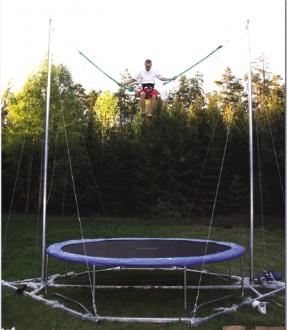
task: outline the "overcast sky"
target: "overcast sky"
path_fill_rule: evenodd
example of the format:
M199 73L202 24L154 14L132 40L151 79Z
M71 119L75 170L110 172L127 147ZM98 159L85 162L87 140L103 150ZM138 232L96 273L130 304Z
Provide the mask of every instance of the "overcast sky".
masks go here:
M187 73L187 77L193 77L196 71L202 72L205 83L205 91L214 89L213 81L220 79L225 68L230 66L234 74L240 78L248 71L248 30L249 32L252 61L263 54L268 58L270 71L285 78L285 0L243 0L239 1L223 0L156 0L150 1L120 0L1 0L1 78L3 87L10 79L15 89L20 88L30 73L40 65L48 49L49 20L51 19L53 28L51 35L51 53L56 64L64 63L71 72L75 83L80 83L88 90L93 89L114 90L119 87L105 76L81 56L77 50L81 51L95 63L116 80L120 80L120 75L126 68L132 74L141 69L146 58L152 59L154 67L160 70L165 77L171 77L180 73L204 57L219 46L224 45L222 49ZM162 87L160 82L158 88L163 90L175 87L174 82ZM249 30L245 28L249 19Z

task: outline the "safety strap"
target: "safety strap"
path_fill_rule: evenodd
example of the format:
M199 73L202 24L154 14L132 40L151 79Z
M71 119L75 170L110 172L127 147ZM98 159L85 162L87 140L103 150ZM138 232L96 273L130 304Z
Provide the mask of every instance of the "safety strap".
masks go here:
M144 83L146 84L142 84L142 88L145 89L146 88L150 89L154 89L154 85L156 84L148 83Z

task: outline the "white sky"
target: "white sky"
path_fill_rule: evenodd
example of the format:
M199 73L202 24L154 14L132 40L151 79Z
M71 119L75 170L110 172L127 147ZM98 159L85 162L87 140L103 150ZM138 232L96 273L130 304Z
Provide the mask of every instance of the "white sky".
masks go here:
M56 64L64 63L72 73L74 82L82 84L87 91L91 89L115 90L119 87L90 64L75 49L80 50L96 64L116 80L120 80L120 74L127 68L131 74L142 69L146 58L152 59L154 67L160 70L165 77L171 77L183 71L221 45L224 47L185 75L192 78L197 70L204 75L205 92L214 89L213 81L220 79L226 67L230 66L234 75L241 79L247 71L249 63L248 40L246 26L248 18L252 62L264 53L268 60L271 73L285 77L285 0L152 0L148 1L138 0L1 0L1 80L4 87L10 79L15 89L19 89L32 71L40 65L48 49L49 18L52 20L51 51ZM174 82L162 87L158 86L161 91L175 87Z

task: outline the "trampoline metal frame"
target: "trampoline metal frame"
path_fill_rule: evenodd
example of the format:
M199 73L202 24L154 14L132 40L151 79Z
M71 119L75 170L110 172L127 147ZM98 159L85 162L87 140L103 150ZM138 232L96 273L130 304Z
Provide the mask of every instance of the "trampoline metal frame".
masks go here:
M205 287L200 285L198 286L187 286L187 273L188 269L187 266L182 267L184 268L177 267L178 270L183 270L183 287L182 285L183 291L184 310L187 314L187 289L202 289ZM237 286L232 285L230 288L234 289L235 288L241 288L241 293L240 298L243 297L244 293L244 258L245 257L241 256L241 274L240 279L241 285ZM96 285L95 287L96 279L96 269L95 271L96 266L92 266L93 270L92 272L93 274L93 295L95 298L96 292ZM159 286L155 287L149 286L149 288L167 289L171 288L168 286ZM216 286L208 286L205 288L209 289L213 288L214 289L218 289L218 286L214 285ZM150 269L153 270L155 269L158 270L157 268L141 268L144 270ZM138 288L146 288L146 286L138 286ZM205 274L212 275L218 275L220 274L215 274L207 273ZM231 279L231 274L230 274L226 276ZM214 301L213 300L208 303L213 303ZM127 269L131 270L133 268L127 268ZM98 288L102 288L102 286L98 286ZM123 286L118 287L123 289ZM201 307L202 306L198 306L197 309ZM226 284L225 288L229 286L227 285Z
M241 294L237 297L241 299L244 295L244 254L239 258L241 259L240 268L240 276L231 275L230 260L227 260L229 264L229 274L210 273L205 270L199 271L191 269L185 266L183 267L112 267L112 268L96 270L96 266L92 264L92 304L94 315L92 316L98 320L98 321L103 320L125 322L142 322L161 323L183 321L193 324L197 324L203 322L200 320L206 318L195 318L197 319L187 317L185 318L180 317L176 318L164 317L154 317L150 318L144 317L128 317L100 316L97 311L95 300L97 289L131 289L129 288L138 289L183 289L183 302L184 312L187 313L187 289L241 289ZM155 270L178 271L183 271L183 286L165 286L159 285L155 286L151 285L130 286L116 285L118 286L110 285L96 285L96 273L106 271L114 271L117 270L140 270L151 271ZM209 285L187 286L187 272L192 272L201 273L213 276L224 277L235 280L241 284L225 285ZM49 287L75 287L75 285L64 284L60 285L54 283L54 279L52 276L52 281L47 281L44 285L46 293ZM214 300L209 301L197 306L192 312L194 312L201 307L232 297L231 294ZM48 280L48 264L49 256L47 253L46 258L46 270L47 272L45 276ZM233 312L235 308L227 309L225 307L222 313ZM67 276L67 262L66 260L65 272L65 276ZM81 305L81 303L74 301L77 305ZM83 287L83 285L79 285L76 287ZM71 301L71 299L67 298L67 300ZM219 314L215 313L214 316ZM75 274L76 276L81 274ZM66 298L63 295L62 298Z
M276 282L263 289L269 289L273 291L262 294L254 288L262 288L262 286L251 283L249 278L244 278L244 283L246 288L253 290L256 295L256 298L246 298L243 302L238 305L234 305L229 308L222 308L214 313L205 317L198 318L192 317L152 317L120 317L93 315L84 308L85 314L68 307L56 300L48 300L39 293L45 289L41 278L37 279L29 279L9 282L1 280L2 285L16 291L19 285L27 284L29 288L34 289L30 292L26 290L23 295L30 297L53 308L56 308L77 317L79 317L85 320L89 320L96 323L103 320L113 322L133 322L156 323L169 323L182 322L187 323L191 326L196 326L209 320L219 315L220 315L237 311L240 306L245 305L252 305L253 300L264 299L273 296L285 290L285 282ZM57 278L65 276L57 274L50 277L48 282L51 287L55 286L54 282ZM78 305L78 302L73 301ZM72 299L66 298L70 301Z

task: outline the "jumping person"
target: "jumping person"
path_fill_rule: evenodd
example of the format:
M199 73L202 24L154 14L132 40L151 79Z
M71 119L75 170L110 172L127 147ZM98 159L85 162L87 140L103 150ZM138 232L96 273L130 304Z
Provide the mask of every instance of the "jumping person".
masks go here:
M152 61L148 59L145 62L145 69L140 71L132 78L120 84L120 85L125 86L137 81L142 85L142 89L138 93L139 98L140 96L141 113L144 117L146 113L146 99L150 99L150 104L147 116L151 118L152 116L153 108L158 97L158 90L154 89L155 81L155 77L161 81L165 81L174 80L178 77L176 75L172 78L165 78L156 70L152 69Z

